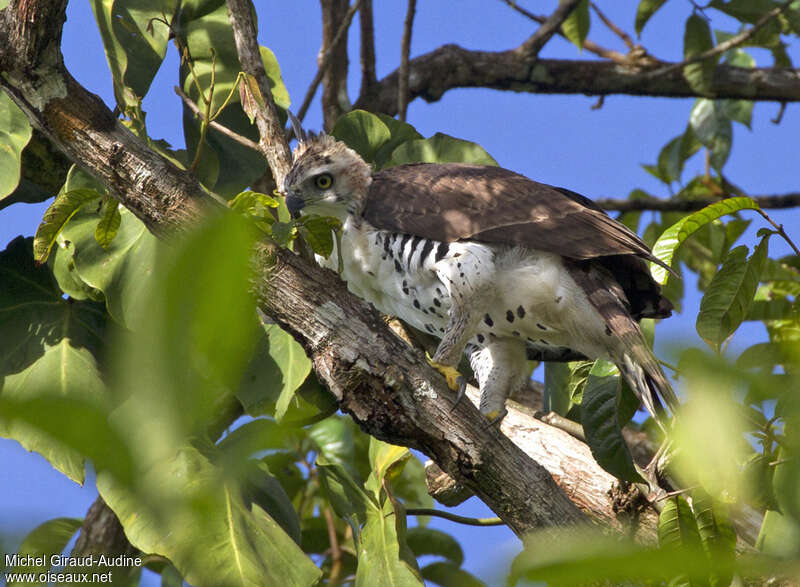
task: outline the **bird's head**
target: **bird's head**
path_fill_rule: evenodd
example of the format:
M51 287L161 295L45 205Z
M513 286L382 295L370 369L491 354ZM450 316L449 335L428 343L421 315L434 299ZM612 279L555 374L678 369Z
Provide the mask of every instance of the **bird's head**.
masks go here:
M348 214L359 216L363 210L369 185L371 181L371 168L358 154L343 143L328 135L311 135L307 136L303 133L293 155L293 165L286 177L283 185L287 206L292 215L296 217L302 212L336 217L343 222Z

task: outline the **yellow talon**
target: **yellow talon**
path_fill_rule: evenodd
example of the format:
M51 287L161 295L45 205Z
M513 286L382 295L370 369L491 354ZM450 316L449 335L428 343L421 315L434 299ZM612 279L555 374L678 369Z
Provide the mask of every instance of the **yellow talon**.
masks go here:
M496 410L489 412L484 416L487 418L492 422L496 421L497 419L500 415L500 411L499 410Z
M463 386L462 384L463 378L456 368L448 365L442 364L430 359L427 359L430 365L444 376L450 389L459 392Z

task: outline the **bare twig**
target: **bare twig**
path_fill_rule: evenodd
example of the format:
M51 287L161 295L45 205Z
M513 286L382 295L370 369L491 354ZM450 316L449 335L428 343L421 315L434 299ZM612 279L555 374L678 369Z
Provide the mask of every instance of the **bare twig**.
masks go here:
M405 122L406 118L408 103L408 83L410 71L409 68L409 59L411 40L413 28L413 23L416 11L416 0L408 0L408 5L401 45L401 61L399 71L398 94L398 115L400 120Z
M536 60L540 51L549 40L560 30L561 26L580 2L580 0L561 0L557 9L546 20L533 35L516 50L530 60Z
M266 158L278 186L283 185L283 180L291 165L291 153L281 127L256 38L256 29L252 14L252 5L250 0L227 0L229 18L232 26L238 55L243 72L253 77L256 81L262 97L261 107L256 108L255 120L259 133L259 150Z
M588 39L584 41L583 48L588 51L599 56L621 64L627 63L627 59L625 55L616 51L605 48ZM501 0L506 4L513 9L527 18L542 25L548 19L546 17L534 14L517 4L516 0ZM556 33L563 38L567 38L561 28Z
M595 199L595 203L605 210L611 210L623 212L634 211L657 211L661 212L676 211L693 211L701 209L710 204L721 201L717 198L707 198L687 200L665 199L651 197L633 200L604 198ZM784 209L800 206L800 192L795 192L779 195L749 196L763 209Z
M214 121L209 121L208 126L227 136L238 143L248 148L259 151L259 145L250 139L233 131L227 127ZM205 116L198 106L193 102L190 97L183 92L177 85L174 88L175 93L179 95L185 104L202 120Z
M788 0L782 5L771 10L763 15L753 26L708 50L678 63L654 69L646 74L650 77L657 77L682 68L688 65L716 57L733 48L742 44L752 37L762 28L772 20L788 9L793 0Z
M406 515L427 516L431 516L443 518L460 524L476 526L494 526L505 525L501 519L496 517L490 518L470 518L450 513L445 511L428 508L410 508L406 510Z
M770 119L771 123L778 125L782 120L784 113L786 109L787 104L785 101L780 103L779 111L774 118Z
M362 78L360 92L362 96L368 94L377 81L376 72L375 46L374 29L374 22L372 6L372 0L362 0L359 12L360 21L361 45L361 58Z
M334 585L339 584L338 581L342 566L342 552L339 545L333 517L330 508L326 507L323 510L323 514L326 524L330 546L332 563L328 579L328 585Z
M604 24L614 33L619 37L628 48L630 50L635 50L636 45L628 34L609 19L599 8L593 1L590 5Z
M333 53L343 38L345 33L349 27L356 12L360 6L363 0L356 0L349 8L331 43L325 51L320 60L318 69L306 93L303 101L296 115L298 119L302 121L307 112L325 73L330 63Z
M798 247L791 239L785 231L783 225L777 223L768 215L761 209L755 210L776 229L776 231L789 245L792 248L796 255L800 256L800 250Z

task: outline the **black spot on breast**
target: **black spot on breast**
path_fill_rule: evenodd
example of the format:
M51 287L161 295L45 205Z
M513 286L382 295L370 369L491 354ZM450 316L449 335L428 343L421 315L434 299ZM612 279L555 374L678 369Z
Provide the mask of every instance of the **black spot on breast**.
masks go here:
M420 309L421 306L419 301L416 299L414 299L413 302L414 307L418 309Z
M435 331L434 327L430 324L425 324L425 328L428 332L432 333Z
M375 273L371 271L367 271L367 274L373 277L375 277Z
M457 268L461 269L460 268L462 267L462 265L459 261L457 264Z
M409 289L407 287L403 287L402 290L402 291L405 295L409 295Z
M543 345L550 346L550 343L544 339L540 339L540 341Z
M525 312L524 308L520 305L517 309L516 311L519 318L523 318L525 316Z
M441 296L442 296L442 292L440 288L438 286L435 290L438 295Z
M425 239L425 242L423 246L422 250L420 254L420 266L426 258L431 252L433 250L434 242L429 239Z
M611 336L612 334L612 332L609 326L607 324L605 328L605 333L607 336Z
M433 301L434 306L439 307L441 306L441 303L438 298L434 298Z
M395 259L394 261L394 265L395 269L398 273L401 273L402 271L402 267L400 263Z
M559 296L555 298L555 300L556 304L560 303L562 299L562 296Z
M541 324L542 323L537 323L536 325L539 329L543 330L547 330L547 327Z
M514 319L514 315L512 311L507 309L506 318L508 322L513 323Z
M465 275L462 271L460 274L461 279L462 278L464 278L464 274Z
M482 343L485 341L485 337L481 334L478 334L477 337L478 342Z
M486 314L484 318L484 321L487 325L491 327L494 323L492 319L489 314Z
M428 308L431 313L436 314L436 310L434 306L431 306Z
M516 331L512 331L512 335L518 337L520 336L520 332Z
M439 243L436 250L435 257L435 262L439 261L446 256L449 251L449 243Z
M402 255L406 245L410 239L412 235L404 234L402 240L401 239L400 250L400 254Z
M387 234L384 239L383 246L384 251L388 254L390 247L390 236Z

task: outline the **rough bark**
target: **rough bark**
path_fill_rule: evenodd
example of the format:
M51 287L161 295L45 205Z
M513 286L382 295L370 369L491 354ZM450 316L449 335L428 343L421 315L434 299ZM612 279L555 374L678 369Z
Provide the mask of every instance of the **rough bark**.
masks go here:
M322 46L320 55L332 49L332 55L322 79L323 88L322 99L322 105L324 125L325 130L329 132L338 118L350 109L350 103L347 91L348 54L347 47L347 31L344 31L344 36L336 45L332 46L348 8L348 0L322 0Z
M449 89L479 87L542 94L581 94L602 96L616 94L684 98L700 96L687 83L680 68L668 70L676 64L660 62L639 64L632 62L628 67L608 61L540 59L532 63L520 47L502 52L472 51L450 43L410 61L409 101L419 97L429 102L439 101ZM716 67L710 95L719 98L790 102L800 101L800 71L787 68L746 68L721 65ZM369 92L357 101L353 107L396 115L399 71L394 71L374 85Z

